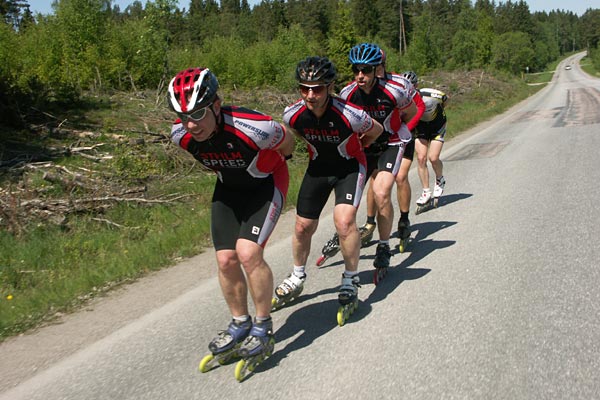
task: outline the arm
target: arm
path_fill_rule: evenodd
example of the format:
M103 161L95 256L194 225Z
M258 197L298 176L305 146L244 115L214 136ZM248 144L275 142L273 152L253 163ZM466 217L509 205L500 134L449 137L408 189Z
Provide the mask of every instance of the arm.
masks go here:
M383 131L383 127L380 123L373 119L373 124L371 128L359 136L359 138L363 147L367 147L375 141L380 135Z
M418 124L426 108L425 104L422 99L422 98L418 92L415 92L415 94L413 98L413 100L417 108L417 112L416 115L407 122L407 128L412 132Z
M410 121L417 115L418 110L416 105L414 101L410 101L412 102L408 106L401 110L400 116L402 121L407 124Z
M287 159L291 158L295 145L295 141L294 134L289 131L293 128L283 125L282 126L284 133L284 139L273 149L278 151Z

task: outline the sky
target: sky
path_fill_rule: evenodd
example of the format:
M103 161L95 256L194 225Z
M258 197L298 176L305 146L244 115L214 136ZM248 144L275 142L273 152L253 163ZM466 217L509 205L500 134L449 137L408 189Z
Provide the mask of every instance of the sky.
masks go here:
M549 11L557 9L573 12L579 16L583 15L588 8L600 9L600 0L572 0L568 1L562 0L526 0L531 12L542 11ZM34 14L38 12L45 14L52 13L51 4L53 0L27 0L30 5L30 9ZM122 11L135 0L113 0L113 4L118 4ZM190 0L178 0L180 9L189 7ZM260 3L260 0L248 0L250 6ZM497 0L495 3L506 2L502 0ZM146 0L141 0L142 4L146 4Z

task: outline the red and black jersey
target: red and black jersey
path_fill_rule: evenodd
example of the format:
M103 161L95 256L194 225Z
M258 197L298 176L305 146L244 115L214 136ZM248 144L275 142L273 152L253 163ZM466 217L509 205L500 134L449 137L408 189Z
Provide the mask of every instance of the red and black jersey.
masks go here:
M359 136L373 128L373 119L360 108L350 104L339 98L333 96L329 98L327 108L323 116L317 118L314 113L306 107L304 100L300 100L286 108L283 115L284 122L296 131L307 143L310 156L309 171L317 176L332 176L336 174L343 173L356 169L356 162L366 166L366 160Z
M341 90L340 97L362 108L374 119L381 123L384 127L386 134L382 134L377 140L378 143L386 143L393 144L410 140L410 132L406 129L402 129L402 124L392 120L394 111L397 110L395 118L398 118L397 113L410 106L412 99L408 90L395 82L385 79L377 78L376 83L369 93L360 89L356 81L352 82Z
M217 173L220 180L225 186L246 187L256 186L280 168L287 168L285 161L280 153L274 150L284 140L285 134L284 127L269 116L253 110L234 106L225 106L221 108L221 120L215 134L207 140L201 142L194 140L191 134L187 132L179 119L172 125L171 138L173 142L189 152L204 166Z

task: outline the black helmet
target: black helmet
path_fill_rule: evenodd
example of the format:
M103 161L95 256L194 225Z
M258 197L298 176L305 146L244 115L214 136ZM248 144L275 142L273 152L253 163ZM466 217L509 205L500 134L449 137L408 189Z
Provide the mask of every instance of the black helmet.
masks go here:
M334 81L336 77L336 70L334 64L326 57L311 56L299 62L296 69L296 79L300 82L311 82L328 84Z

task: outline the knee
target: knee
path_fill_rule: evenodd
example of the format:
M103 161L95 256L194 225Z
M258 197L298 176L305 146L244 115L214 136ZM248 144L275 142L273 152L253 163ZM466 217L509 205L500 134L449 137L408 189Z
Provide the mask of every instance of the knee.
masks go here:
M313 224L302 223L304 222L297 221L295 227L295 233L296 237L301 238L307 238L312 236L315 230L312 225Z
M435 164L439 162L439 156L435 155L436 156L430 156L429 159L430 163Z
M226 273L233 270L238 268L240 261L235 251L228 251L224 253L222 252L217 252L217 262L220 272Z
M246 272L249 272L262 265L263 261L262 251L258 248L258 244L257 247L238 247L237 252L237 256L241 264Z
M343 219L345 220L341 220L335 221L336 230L339 236L342 240L348 237L351 233L355 231L358 232L355 221L349 220Z

